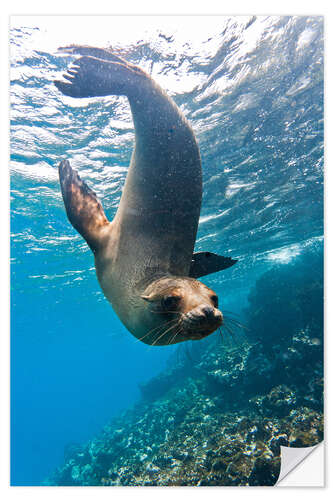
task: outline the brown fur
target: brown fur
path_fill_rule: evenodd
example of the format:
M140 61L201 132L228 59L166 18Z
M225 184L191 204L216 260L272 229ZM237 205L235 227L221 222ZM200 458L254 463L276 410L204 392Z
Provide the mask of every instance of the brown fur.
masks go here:
M189 276L199 219L202 194L202 180L200 154L194 134L188 122L171 98L146 73L107 50L89 47L73 46L63 50L81 56L65 76L65 80L55 82L58 89L65 94L76 98L111 95L127 95L131 109L135 130L135 146L119 206L114 221L109 222L98 199L66 161L60 163L59 171L63 196L69 220L85 239L94 253L97 276L103 292L124 324L133 335L147 344L163 345L202 338L216 329L222 323L222 315L212 302L211 297L215 292ZM178 303L168 311L163 301L168 298L168 294L181 297Z

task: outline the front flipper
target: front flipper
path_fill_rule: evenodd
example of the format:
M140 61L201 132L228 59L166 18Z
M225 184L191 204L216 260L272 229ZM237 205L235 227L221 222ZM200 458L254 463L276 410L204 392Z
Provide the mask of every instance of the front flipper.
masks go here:
M237 260L227 257L222 256L209 252L199 252L193 254L192 259L189 275L189 277L196 278L196 279L203 276L223 270L228 268L235 264Z
M101 204L96 195L80 178L76 171L71 168L69 161L65 160L59 164L59 174L62 194L68 218L73 226L84 238L93 252L103 245L103 243L108 235L108 230L110 223L106 217Z

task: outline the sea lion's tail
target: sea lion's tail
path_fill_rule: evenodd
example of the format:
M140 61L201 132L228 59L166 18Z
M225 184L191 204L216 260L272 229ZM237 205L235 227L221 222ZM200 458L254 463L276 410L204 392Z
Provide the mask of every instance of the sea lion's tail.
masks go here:
M129 97L131 93L137 91L138 78L142 80L146 76L145 72L136 66L127 62L120 57L105 49L85 46L71 46L58 49L64 52L71 54L78 54L82 56L76 60L63 76L64 80L56 80L54 83L59 90L66 95L73 97L91 97L113 95L125 95Z

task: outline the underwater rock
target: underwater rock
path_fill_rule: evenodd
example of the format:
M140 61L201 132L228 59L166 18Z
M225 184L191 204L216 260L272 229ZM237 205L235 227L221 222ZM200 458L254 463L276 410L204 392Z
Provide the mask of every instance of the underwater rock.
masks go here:
M180 366L166 371L145 384L140 401L131 409L124 412L107 425L102 433L84 446L73 447L67 454L65 463L43 484L54 485L148 485L152 486L183 485L234 485L274 485L278 477L280 468L280 446L312 446L323 440L323 373L321 344L313 340L310 328L300 330L272 356L261 343L243 345L232 349L207 343L207 349L203 350L190 371ZM182 374L175 385L175 371Z
M277 416L285 416L289 414L291 409L296 406L296 396L295 391L293 391L285 385L280 385L273 388L267 395L261 396L256 397L251 399L251 403L259 410L261 414L273 414Z
M265 350L273 352L280 345L286 345L298 331L309 328L312 333L313 338L317 338L320 343L323 338L323 297L324 293L323 286L324 281L323 252L309 249L304 249L301 255L291 263L276 265L261 276L251 290L248 297L249 306L246 311L248 319L249 336L258 341L265 346Z

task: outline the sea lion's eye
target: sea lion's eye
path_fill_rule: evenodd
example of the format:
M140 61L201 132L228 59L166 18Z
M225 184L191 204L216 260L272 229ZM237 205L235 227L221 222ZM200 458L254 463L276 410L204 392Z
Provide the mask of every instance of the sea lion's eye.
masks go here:
M218 299L217 295L213 295L212 294L211 299L213 303L215 308L219 307L218 306Z
M178 305L180 301L180 297L178 296L168 296L162 299L162 305L164 309L169 310L173 310L177 309Z

